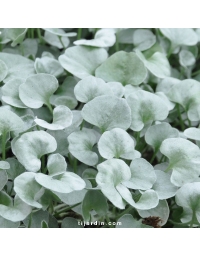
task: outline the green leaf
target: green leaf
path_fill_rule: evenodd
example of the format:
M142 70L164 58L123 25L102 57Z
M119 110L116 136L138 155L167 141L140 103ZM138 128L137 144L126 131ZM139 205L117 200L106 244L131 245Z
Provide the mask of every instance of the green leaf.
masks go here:
M108 81L107 86L108 84L111 90L114 95L120 98L121 97L124 95L125 88L124 87L121 83L117 82L109 82Z
M152 227L142 224L142 222L140 219L139 221L133 218L134 217L130 214L125 214L116 221L121 224L119 225L116 224L116 228L150 228Z
M74 109L77 105L78 103L75 97L74 90L75 86L77 83L77 79L71 76L70 76L66 78L61 86L59 86L59 87L55 94L51 96L50 101L51 104L56 106L60 105L64 105L70 108L70 109Z
M63 29L59 28L42 28L46 31L48 31L48 32L58 36L69 37L73 37L77 35L77 33L75 32L70 32L66 33Z
M187 211L189 221L195 221L195 216L199 223L200 223L200 184L199 182L196 182L192 183L184 184L177 192L175 198L176 202L179 206L183 207L184 211ZM185 222L184 219L183 222Z
M20 163L29 171L36 172L41 168L41 163L40 158L44 155L55 151L57 147L56 139L46 132L42 131L34 131L32 132L28 132L23 134L18 138L14 141L13 139L12 144L12 150L15 155Z
M49 175L53 177L58 175L63 174L65 173L67 168L67 164L64 157L61 155L57 153L55 154L50 154L48 158L47 164L47 168L49 173Z
M166 224L169 217L169 214L170 212L168 204L166 200L160 200L158 205L154 208L149 210L138 210L139 215L143 218L146 218L154 216L155 217L159 217L161 220L159 224L162 226L164 226Z
M18 228L20 226L20 222L13 222L6 219L2 217L0 217L0 228Z
M130 84L134 85L138 85L142 83L145 79L147 75L147 71L143 63L135 53L131 52L132 53L127 53L123 51L122 51L115 53L106 60L101 66L96 69L95 75L100 78L104 79L107 82L112 82L114 81L122 83L124 85Z
M30 77L24 82L26 83L21 84L19 88L19 95L22 102L27 106L31 108L40 108L44 104L48 106L50 104L49 100L52 94L56 91L58 87L58 83L57 79L53 76L48 74L38 74Z
M1 60L0 61L0 82L4 80L8 73L8 69L5 63Z
M85 184L84 180L74 173L70 172L65 172L65 173L59 176L54 177L46 175L42 173L37 173L35 177L36 181L43 187L56 192L61 193L69 193L76 190L80 190L84 189L86 184Z
M0 52L0 60L2 60L6 65L8 69L8 73L6 77L4 78L4 82L7 82L11 79L15 78L26 79L30 76L34 74L35 74L34 66L34 62L31 60L22 56L14 54Z
M114 29L101 29L96 32L94 39L83 39L72 42L76 45L83 45L97 47L110 47L114 45L116 40L115 33Z
M158 196L156 192L152 190L147 190L143 193L142 194L140 198L137 202L134 201L131 193L128 189L128 188L121 184L117 185L117 190L124 200L130 204L132 206L137 209L143 210L147 210L153 208L157 206L159 201Z
M62 220L61 228L83 228L83 226L78 224L78 223L77 219L71 217L67 217Z
M25 106L24 104L19 97L19 87L23 82L24 84L24 79L16 78L10 80L2 86L2 100L8 104L15 107L20 108L27 108L26 104Z
M198 128L192 127L190 128L189 128L184 131L184 135L188 138L193 140L200 141L200 129Z
M170 100L171 91L174 85L180 83L180 80L176 78L171 77L167 77L163 79L158 83L156 90L156 92L163 92Z
M0 161L0 168L1 170L5 170L10 169L10 164L6 161Z
M171 127L171 125L163 122L164 123L154 125L149 127L146 132L145 135L145 139L146 143L152 146L154 150L154 151L158 151L163 141L168 138L178 138L179 136L179 131L176 129Z
M174 50L177 46L186 45L193 45L197 44L198 40L198 38L196 34L193 29L189 28L162 28L160 29L162 33L162 34L170 40Z
M140 51L136 50L136 52L137 56L141 59L146 67L151 73L157 77L162 78L164 78L170 76L170 66L169 62L167 58L164 54L160 52L156 52L148 58L145 58L145 57Z
M99 152L103 158L107 159L118 158L122 158L129 159L131 160L135 158L139 158L141 155L139 152L134 149L135 148L135 144L133 140L127 132L122 129L118 128L115 128L111 130L104 133L103 134L100 139L98 143L98 148Z
M179 60L180 64L184 67L188 67L194 65L196 60L195 59L194 54L187 50L181 50L179 53Z
M58 153L64 156L67 156L69 152L68 148L69 144L67 138L67 136L64 130L59 130L55 131L51 130L48 130L47 133L48 133L53 137L55 138L57 145L57 147L55 151L54 152L54 153Z
M59 60L60 63L63 68L72 74L82 79L90 75L94 75L95 73L96 68L100 65L106 60L108 55L105 49L98 49L90 47L82 46L75 46L67 49L63 55L60 55Z
M0 108L0 134L6 133L12 131L21 130L22 132L24 125L24 124L22 120L19 116L15 114L11 111L5 108L1 107Z
M86 104L84 106L82 110L82 115L85 120L90 123L100 128L103 132L107 130L110 130L114 128L120 128L125 130L129 128L130 127L131 119L131 112L129 107L125 99L118 98L114 96L110 96L106 95L104 96L99 96L92 100Z
M156 175L152 165L142 158L138 158L140 159L135 159L131 162L130 169L131 173L131 177L128 181L124 181L123 184L127 187L133 189L137 189L146 190L152 188L152 187L156 180Z
M18 176L24 172L25 172L25 168L14 158L8 158L5 160L9 163L10 167L7 171L8 177L9 180L13 180Z
M164 171L156 170L155 171L157 177L156 181L153 185L152 189L156 191L160 200L165 199L171 198L171 197L175 196L176 193L178 189L179 188L172 184L170 179L171 177L171 173L165 173Z
M80 131L77 131L72 133L68 136L69 148L70 153L80 161L84 163L85 164L92 166L97 164L98 162L98 155L94 152L92 150L94 145L98 142L99 138L99 134L95 131L91 129L84 128Z
M132 122L130 128L135 131L141 131L144 127L145 125L150 124L154 121L163 120L167 117L169 112L167 107L160 98L156 95L147 91L139 90L134 93L130 94L127 98L127 102L131 109Z
M77 100L81 102L86 103L94 99L95 97L103 95L111 95L113 94L110 86L106 83L102 79L91 76L89 76L85 78L77 83L74 89L74 92Z
M30 213L32 209L30 206L25 203L17 196L15 196L14 201L14 205L12 206L7 206L0 203L0 216L2 216L4 218L13 222L16 222L24 220ZM1 198L1 194L0 196Z
M59 49L67 48L69 46L70 42L69 38L66 36L65 36L57 35L48 31L45 31L44 36L44 40L49 44L58 48ZM64 35L64 33L62 34Z
M11 45L11 46L15 47L15 46L23 41L25 36L28 29L26 28L7 28L6 31L7 38L13 41Z
M79 190L73 191L69 193L64 193L66 194L62 193L54 192L54 194L56 194L62 202L66 203L68 205L74 205L82 202L88 190L86 189L81 189L83 190ZM87 180L85 180L85 181L87 188L92 188L92 187L91 183Z
M156 37L150 30L144 29L138 29L134 31L133 38L133 43L135 46L135 48L141 51L147 50L148 49L152 47L156 42Z
M44 128L51 130L60 130L64 129L68 127L72 124L73 115L71 111L68 107L64 106L57 106L53 111L53 122L50 124L44 120L40 119L39 119L36 117L34 121L35 123Z
M82 203L82 209L83 217L85 221L90 221L90 211L93 210L100 216L106 216L106 215L108 211L108 206L107 201L103 194L99 191L98 190L94 190L92 191L88 191L86 194Z
M169 170L173 170L171 178L171 182L176 186L181 186L187 183L195 181L196 178L199 177L200 173L200 149L196 145L189 141L185 139L179 138L171 138L163 141L161 145L160 150L162 154L169 158L169 166L168 166L166 171Z
M54 59L47 57L44 57L40 58L36 58L34 66L36 71L36 73L45 73L50 74L54 76L59 77L64 71L64 70L58 61Z
M37 202L44 193L44 189L35 181L35 173L27 172L24 173L15 178L14 183L14 189L19 198L27 204L33 207L39 208L43 208L41 204Z
M3 189L6 184L8 180L8 176L6 171L4 170L0 170L0 191Z

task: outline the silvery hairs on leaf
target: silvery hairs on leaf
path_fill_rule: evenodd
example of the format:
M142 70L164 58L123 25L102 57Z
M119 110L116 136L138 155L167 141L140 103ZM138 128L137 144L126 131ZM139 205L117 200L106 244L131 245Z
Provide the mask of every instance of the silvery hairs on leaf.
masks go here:
M88 122L100 128L102 132L113 129L114 128L120 128L126 130L130 127L131 119L131 113L130 108L127 103L125 99L122 99L115 96L111 96L105 95L103 96L99 96L92 100L86 104L84 106L81 113L82 113L83 118Z
M51 130L62 130L68 127L72 124L73 115L71 110L68 107L64 106L57 106L53 111L53 121L51 124L45 121L46 120L39 119L36 117L34 121L35 121L36 124L44 128Z
M15 155L20 163L29 171L36 172L41 168L41 163L40 159L43 155L54 152L57 148L57 144L55 138L51 136L51 135L44 131L34 131L32 132L28 132L23 134L19 137L12 141L12 150Z
M144 127L145 125L150 124L154 121L163 120L167 117L169 112L167 107L160 98L156 95L147 91L139 90L134 93L130 94L127 98L127 102L131 109L131 112L132 120L130 128L134 131L141 131Z
M115 53L102 63L102 65L97 68L95 72L96 77L102 78L103 79L107 82L113 82L113 81L122 83L124 85L130 84L134 85L138 85L142 83L145 79L147 75L147 71L143 63L140 59L136 54L132 52L128 53L123 51L120 51Z
M48 74L38 74L28 77L25 82L19 86L19 96L21 100L26 106L34 109L41 108L44 104L48 106L50 103L50 98L53 93L58 89L58 83L57 79L53 76Z
M69 72L77 77L82 79L90 75L94 75L95 73L96 68L101 64L107 59L108 55L105 49L89 47L85 46L75 46L67 49L66 50L64 54L59 56L59 61L62 67Z

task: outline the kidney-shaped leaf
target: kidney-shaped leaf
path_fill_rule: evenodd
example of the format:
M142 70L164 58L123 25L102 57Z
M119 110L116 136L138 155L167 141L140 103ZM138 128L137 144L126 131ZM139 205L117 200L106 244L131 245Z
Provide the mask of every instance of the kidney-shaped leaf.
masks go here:
M194 45L198 43L198 38L194 30L190 28L162 28L160 29L162 33L162 34L170 40L173 46L173 48L176 48L177 46L186 45Z
M189 218L191 221L194 217L194 214L200 224L200 182L195 182L193 183L189 183L182 186L177 192L175 197L176 203L180 206L190 214ZM190 211L187 211L188 210Z
M190 128L189 128L184 131L184 135L188 138L193 140L200 141L200 129L198 128L192 127Z
M167 107L160 98L156 95L147 91L139 90L134 93L131 94L127 97L127 101L131 109L132 121L130 128L135 131L141 131L144 127L146 124L150 124L154 121L163 120L167 117L169 112Z
M22 131L24 126L24 123L20 117L11 111L5 108L1 107L0 110L0 134L5 133L12 131Z
M179 131L176 129L171 127L171 125L167 123L160 123L162 124L157 124L150 127L148 129L145 134L145 139L147 144L151 145L154 149L154 151L157 151L160 147L163 141L168 138L174 138L179 137Z
M138 29L134 31L133 36L133 43L136 49L143 51L148 49L152 47L156 42L156 37L150 30L144 29Z
M35 118L35 123L44 128L51 130L62 130L68 127L72 124L73 115L71 111L68 107L60 105L55 108L54 107L53 114L53 121L51 124L47 122L46 121L41 119Z
M114 81L122 83L124 85L130 84L134 85L138 85L142 83L145 79L147 74L147 71L143 63L138 56L134 53L133 52L129 53L122 51L121 51L114 54L105 61L101 66L96 69L95 75L103 79L107 82L112 82Z
M9 205L9 206L1 204L0 205L0 216L1 216L6 219L14 222L21 221L25 219L31 212L32 211L32 207L31 207L25 203L17 196L15 196L14 203L14 205ZM1 194L0 196L1 198Z
M19 88L19 95L22 102L28 107L36 109L42 107L43 104L50 105L49 100L52 94L56 91L58 87L58 83L57 79L53 76L48 74L38 74L30 77L24 82L26 83L21 84Z
M104 95L106 96L100 96L85 104L82 110L82 115L85 120L90 123L100 128L102 132L113 129L114 128L120 128L125 130L129 128L130 127L131 119L131 112L129 107L125 99L117 98L119 97Z
M131 173L131 179L122 183L129 188L133 189L137 189L146 190L152 188L152 187L156 180L156 175L152 165L142 158L138 159L134 159L131 163L130 167Z
M171 182L176 186L181 186L187 183L195 181L195 180L200 174L200 150L197 145L196 145L189 141L185 139L179 138L171 138L163 141L160 148L161 153L168 157L169 159L169 165L166 170L166 171L171 170L173 170L171 178Z
M97 164L98 162L98 155L94 152L92 150L93 146L97 143L99 138L99 134L95 131L91 129L84 128L80 131L77 131L72 133L68 136L69 146L69 150L72 155L85 164L92 166Z
M20 100L19 95L19 87L23 82L24 84L24 79L16 78L10 80L2 86L2 100L8 104L15 107L22 108L27 108L27 106Z
M41 204L37 202L43 194L44 193L44 189L35 181L35 173L27 172L24 173L15 178L14 183L14 189L19 198L27 204L34 207L38 208L42 208L42 206Z
M61 193L69 193L73 191L80 190L84 189L86 185L84 180L74 173L70 172L65 172L65 173L59 176L54 177L46 175L42 173L37 173L35 177L35 180L43 187L56 192Z
M119 158L131 159L129 160L131 160L135 158L139 158L141 155L139 152L134 149L135 148L135 144L133 140L127 132L122 129L118 128L115 128L111 130L104 133L103 134L100 139L98 143L99 154L106 159Z
M108 55L105 49L98 49L90 47L82 46L75 46L67 49L64 54L59 56L59 61L62 67L77 77L82 79L90 75L94 75L95 73L96 68L106 60Z
M109 47L113 46L116 40L115 33L114 29L101 29L96 32L94 39L83 39L75 41L74 42L75 45L84 45L96 47Z
M58 153L54 154L49 155L47 163L47 168L50 176L53 176L51 177L65 173L67 168L67 164L64 157Z
M92 190L87 192L84 199L82 203L82 210L83 216L85 221L90 221L90 212L91 210L95 210L98 215L101 216L106 216L108 210L108 206L107 201L103 194L100 191L96 190Z
M89 76L85 78L77 83L74 89L74 93L76 97L77 100L81 102L86 103L98 96L105 95L112 95L112 91L108 84L103 81L105 80L91 76Z
M37 172L41 167L41 163L40 158L44 155L55 151L57 147L56 139L46 132L42 131L32 131L34 132L29 132L22 134L22 136L18 138L14 141L12 141L12 150L13 152L16 156L18 160L28 171Z
M46 56L41 58L36 58L34 66L37 73L45 73L53 75L57 77L59 77L64 71L64 70L58 61L52 58Z

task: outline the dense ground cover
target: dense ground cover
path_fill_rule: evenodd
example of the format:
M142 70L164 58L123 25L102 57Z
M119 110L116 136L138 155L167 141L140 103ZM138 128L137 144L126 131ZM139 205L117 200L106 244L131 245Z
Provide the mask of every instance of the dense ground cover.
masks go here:
M24 29L1 29L0 38L0 155L0 228L58 228L79 228L88 227L107 228L200 227L200 131L199 127L200 115L200 74L199 51L200 29L54 29Z

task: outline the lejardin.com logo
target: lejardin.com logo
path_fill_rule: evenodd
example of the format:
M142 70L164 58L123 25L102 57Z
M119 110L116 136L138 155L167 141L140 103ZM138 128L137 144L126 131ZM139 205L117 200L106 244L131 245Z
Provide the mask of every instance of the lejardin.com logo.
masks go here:
M94 226L94 227L97 226L119 226L123 224L120 222L114 222L108 221L110 222L98 221L91 222L87 221L78 221L78 225L86 227L84 226L91 226L89 227Z

